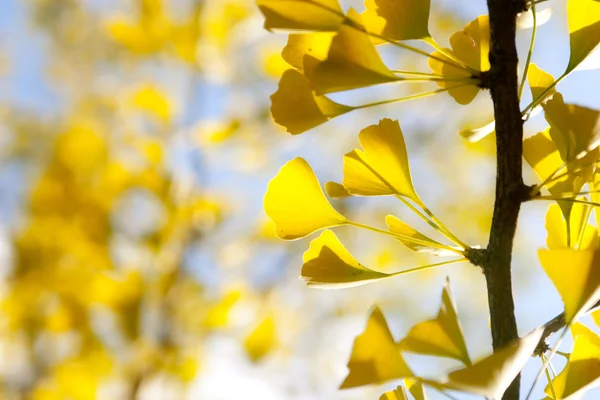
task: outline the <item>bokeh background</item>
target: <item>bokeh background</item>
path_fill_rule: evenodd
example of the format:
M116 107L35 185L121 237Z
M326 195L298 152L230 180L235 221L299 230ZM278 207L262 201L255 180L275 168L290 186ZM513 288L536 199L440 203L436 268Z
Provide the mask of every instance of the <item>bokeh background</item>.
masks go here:
M310 241L279 242L261 207L267 183L284 163L297 155L308 159L322 182L341 179L343 154L357 147L357 132L384 117L399 119L405 135L416 189L434 213L468 243L485 245L491 219L495 168L493 137L471 145L458 136L460 129L487 124L491 119L491 102L484 92L468 107L459 106L447 94L350 113L294 138L271 121L269 95L276 90L278 78L288 66L279 56L287 37L262 30L263 20L253 0L1 0L0 9L0 399L304 399L374 399L394 384L338 392L354 337L362 331L371 307L380 305L398 339L416 323L436 315L445 278L449 275L470 352L476 358L491 352L484 278L479 270L464 263L347 290L310 290L298 279L302 256ZM514 282L517 316L521 335L561 312L561 300L537 263L536 250L545 245L544 215L547 204L525 204L515 245ZM372 268L389 271L427 263L427 256L411 254L393 239L342 227L336 232L358 260ZM550 0L537 8L553 8L552 19L539 28L533 61L556 76L564 70L569 56L564 0ZM483 0L432 0L431 33L441 43L487 9ZM384 228L384 215L391 213L420 227L418 220L393 199L335 200L335 206L359 221ZM575 72L558 87L568 102L600 108L598 71ZM331 96L348 104L360 104L435 88L430 83L407 86L390 85ZM382 49L385 61L396 69L427 70L426 60L395 49ZM457 366L425 357L407 356L416 371L433 377ZM543 116L534 117L526 126L528 136L546 127ZM532 31L519 30L519 49L524 59ZM524 373L530 383L541 364L534 359ZM342 1L345 8L364 9L360 1ZM527 182L537 179L527 167Z

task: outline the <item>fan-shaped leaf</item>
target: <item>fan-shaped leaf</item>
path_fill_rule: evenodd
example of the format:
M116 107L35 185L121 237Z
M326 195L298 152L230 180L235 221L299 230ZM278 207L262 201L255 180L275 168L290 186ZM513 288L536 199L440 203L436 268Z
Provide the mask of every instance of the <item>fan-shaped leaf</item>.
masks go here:
M569 248L586 250L587 249L598 247L598 233L596 228L588 223L589 212L591 207L590 205L579 203L575 203L571 209L569 229L567 229L567 224L561 209L559 205L555 204L550 205L546 214L547 247L550 249ZM569 234L569 239L566 235Z
M327 57L332 41L335 35L335 32L316 32L318 33L300 34L290 34L288 37L288 41L281 54L284 60L302 72L304 68L303 61L305 55L309 55L313 58L320 61L324 61Z
M460 361L467 366L472 365L467 349L459 322L450 288L449 280L447 280L442 295L442 302L437 317L434 319L422 322L413 327L406 336L399 344L399 348L404 351L427 355L452 358Z
M567 10L570 40L570 57L566 72L567 73L574 70L600 43L600 2L593 0L569 0Z
M335 182L326 182L325 186L325 190L328 196L332 198L343 198L350 197L351 195L342 184Z
M302 74L295 70L290 69L285 71L279 83L279 88L271 97L271 111L275 122L287 128L287 131L292 134L299 134L311 129L335 117L343 114L352 110L354 108L339 104L322 95L318 96L312 90L309 82Z
M279 172L270 182L264 198L264 207L268 216L274 221L278 237L287 240L292 240L304 237L318 230L347 223L347 219L337 212L330 204L326 198L313 171L307 162L301 158L295 158L284 165Z
M413 376L412 372L405 362L397 348L384 316L380 309L376 307L369 318L364 332L356 338L348 365L349 373L340 387L342 389L354 387L396 379Z
M440 256L449 256L456 255L456 253L449 250L444 250L440 248L442 244L422 234L407 224L392 215L388 215L385 219L389 229L392 233L417 239L422 242L427 242L431 243L431 247L424 244L419 244L405 240L399 237L398 240L409 249L416 252L424 252Z
M327 58L323 62L309 55L305 55L303 63L305 74L312 84L317 94L322 94L359 88L384 83L402 80L386 67L366 32L361 28L362 24L360 17L354 10L350 10L347 18L341 26L337 34L333 39Z
M257 0L257 5L265 17L265 29L270 30L274 29L293 30L336 31L344 18L342 9L337 0Z
M386 195L397 195L404 196L420 204L421 202L416 193L412 182L406 149L402 133L398 121L383 118L378 125L372 125L362 130L359 134L359 140L364 151L354 150L344 156L344 173L343 186L353 195L373 196Z
M549 87L554 83L555 79L552 75L539 68L535 63L531 63L529 67L527 78L531 91L533 100L537 98ZM553 95L556 92L554 88L549 91L547 95L549 97Z
M365 0L366 11L361 16L367 31L376 33L390 39L397 41L416 39L425 39L431 37L428 29L428 25L430 9L430 0Z

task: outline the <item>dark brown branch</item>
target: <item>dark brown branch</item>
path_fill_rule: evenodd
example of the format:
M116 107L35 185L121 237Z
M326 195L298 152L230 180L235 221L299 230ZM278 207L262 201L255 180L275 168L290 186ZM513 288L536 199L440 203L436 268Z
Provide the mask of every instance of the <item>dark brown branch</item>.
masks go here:
M518 94L518 81L517 70L518 58L515 40L516 34L516 15L526 9L524 0L487 0L489 12L491 35L489 60L491 67L486 79L494 105L497 159L497 170L495 203L488 247L476 258L483 269L486 280L494 351L499 350L518 338L512 291L511 264L513 244L521 203L527 199L528 189L522 178L522 147L523 129ZM519 400L520 377L518 376L504 394L503 400Z

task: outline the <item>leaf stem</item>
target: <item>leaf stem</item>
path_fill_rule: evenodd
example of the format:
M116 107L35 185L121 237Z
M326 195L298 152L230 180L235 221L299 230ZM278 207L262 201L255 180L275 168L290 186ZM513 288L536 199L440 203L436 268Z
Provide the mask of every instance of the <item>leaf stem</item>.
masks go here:
M423 41L439 52L446 57L462 66L466 69L468 69L472 71L476 71L472 69L469 66L461 60L456 57L455 55L443 48L431 37L426 37L428 38L423 39Z
M440 93L446 92L446 91L465 86L469 85L469 83L461 84L449 87L439 89L429 92L421 93L400 98L385 100L369 103L363 105L357 106L351 106L353 110L362 109L380 105L382 105L399 102L417 99L426 97Z
M461 247L466 250L471 247L461 240L448 229L425 205L421 204L420 206L433 222L439 226L445 233L441 232L445 236L450 240Z
M519 89L518 96L521 100L523 90L527 79L528 73L529 68L536 38L537 28L537 18L536 14L535 3L532 3L531 8L533 19L533 23L532 34L529 47L528 53L524 70L523 75Z
M549 384L553 399L557 399L556 393L554 388L553 386L552 379L549 372L548 368L547 366L544 370L548 383ZM546 358L542 353L541 357L542 363L545 363L546 362Z
M567 331L568 331L569 325L564 327L564 328L561 334L556 343L552 349L549 355L543 362L542 367L538 373L527 395L525 400L529 400L531 397L534 389L537 383L548 366L551 360L554 355L558 350L559 346L561 345Z
M390 274L390 276L395 276L409 273L421 271L430 269L442 266L447 265L463 262L467 262L468 260L464 257L462 258L436 263L410 269L406 270L400 271Z

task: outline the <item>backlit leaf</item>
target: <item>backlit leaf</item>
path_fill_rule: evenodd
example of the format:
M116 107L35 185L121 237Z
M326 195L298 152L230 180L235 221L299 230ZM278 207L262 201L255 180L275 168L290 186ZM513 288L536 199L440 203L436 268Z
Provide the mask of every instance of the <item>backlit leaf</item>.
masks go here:
M357 261L354 258L342 244L332 231L326 229L320 236L312 241L309 248L304 254L303 259L304 263L302 267L301 278L306 281L308 286L323 288L338 288L359 286L375 280L386 278L393 275L377 272L365 267Z
M466 392L492 399L500 399L505 391L514 379L518 375L532 355L542 336L544 329L537 329L526 336L517 340L493 354L467 367L449 374L445 382L436 384L441 388Z
M326 182L325 187L325 191L329 197L334 198L343 198L350 197L351 195L346 189L343 185L336 182L333 182L329 181L331 182Z
M405 388L402 386L398 386L396 389L389 391L385 393L380 396L379 400L409 400L409 398Z
M428 400L424 387L422 379L407 377L409 378L404 378L404 383L406 387L413 396L415 400Z
M366 11L361 16L367 31L376 33L392 40L397 41L429 38L428 24L430 8L430 0L365 0Z
M406 336L399 344L399 348L404 351L420 354L457 359L467 366L472 365L467 349L457 315L449 284L449 280L447 280L442 295L442 302L437 317L434 319L422 322L413 327Z
M306 77L310 80L317 94L322 94L353 89L402 80L386 67L366 32L359 28L362 24L360 17L354 10L350 10L346 19L333 39L327 58L323 62L309 55L304 56L304 69Z
M398 122L388 119L382 119L378 125L372 125L362 130L359 134L359 141L364 151L356 149L344 156L344 171L343 186L353 195L373 196L386 195L397 195L404 196L420 204L422 204L416 193L412 183L407 154L402 132Z
M327 57L332 41L335 35L335 32L315 32L317 33L301 34L290 34L288 37L288 41L281 54L284 60L296 68L301 71L304 69L303 60L305 55L309 55L315 59L323 62Z
M488 58L490 38L489 23L489 19L487 15L482 15L467 24L463 30L451 35L450 42L452 49L443 49L476 71L485 71L489 70L490 66ZM471 78L471 73L465 69L454 66L434 58L429 58L428 63L433 72L448 78ZM477 80L473 80L473 84L452 89L447 92L461 105L469 104L474 99L480 90ZM445 88L456 85L456 81L437 81L438 85ZM432 52L435 57L452 62L451 60L439 51Z
M266 213L275 223L277 236L286 240L292 240L304 237L318 230L347 223L347 219L340 214L333 208L325 197L317 179L308 163L303 158L295 158L284 165L279 172L270 182L264 198L264 208Z
M413 376L412 372L405 362L397 348L384 316L380 309L376 307L369 318L364 332L356 338L348 365L349 373L340 387L342 389L349 388L406 377Z
M258 6L265 17L264 27L268 30L276 29L293 30L332 31L336 31L344 18L343 12L337 0L257 0Z
M579 250L569 249L555 249L547 250L543 249L537 252L542 265L547 275L552 281L560 295L565 306L565 318L567 323L576 320L580 313L585 311L598 300L600 283L600 252L596 249Z
M271 97L271 110L274 120L279 124L286 127L288 132L292 134L300 134L321 124L335 117L352 110L352 108L344 105L339 104L322 95L318 96L312 90L309 82L302 74L295 70L289 69L283 75L279 83L278 89Z
M568 0L567 12L570 40L570 56L569 63L566 70L567 73L573 70L597 47L600 42L600 2L593 0Z
M538 98L555 80L553 76L540 68L534 63L531 63L529 67L527 78L531 91L533 99ZM553 95L556 91L555 88L552 88L547 95L549 97Z
M533 27L534 25L533 10L529 9L528 11L520 13L517 19L517 27L520 29L528 29ZM536 22L538 27L544 24L550 20L552 16L553 10L552 8L547 8L536 12Z
M588 223L589 212L591 207L590 205L579 203L574 203L570 213L570 219L569 230L567 230L567 224L559 204L553 204L550 205L546 214L546 223L547 237L546 242L549 249L567 248L580 249L584 250L597 247L598 243L597 228ZM567 239L567 233L571 238Z
M411 242L401 238L397 238L401 243L409 249L416 252L424 252L440 256L449 256L457 254L451 251L440 249L442 244L422 234L407 224L392 215L388 215L385 220L391 232L397 234L410 237L425 242L431 243L431 247L424 244Z
M583 392L598 385L598 381L600 378L600 338L588 328L578 323L573 325L571 329L574 337L574 346L567 364L563 370L553 379L552 384L554 391L558 398L566 400L582 398ZM545 391L549 396L552 393L549 385Z
M266 356L277 344L277 338L275 322L272 316L268 316L258 324L250 334L249 334L244 342L244 346L249 357L255 362L260 360Z

